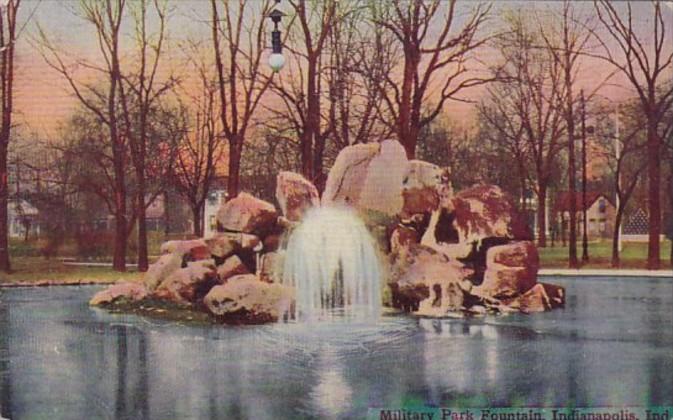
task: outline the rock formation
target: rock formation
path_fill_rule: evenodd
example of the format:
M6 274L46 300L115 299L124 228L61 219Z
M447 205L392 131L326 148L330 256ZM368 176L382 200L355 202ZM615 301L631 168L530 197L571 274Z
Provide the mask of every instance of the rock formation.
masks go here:
M539 257L531 235L511 198L497 186L482 184L454 193L449 170L420 160L407 161L403 148L397 141L389 141L348 146L340 152L329 174L323 196L319 198L317 188L299 174L283 171L277 176L276 195L280 208L244 192L221 206L217 214L219 232L210 238L167 242L161 246L162 254L145 275L142 283L120 283L98 293L91 300L90 304L113 308L118 303L145 305L161 302L209 314L214 321L228 323L254 323L273 322L293 314L295 290L281 283L286 234L299 226L308 210L317 206L349 206L355 208L378 241L387 266L384 284L389 289L390 305L406 312L433 317L479 315L491 312L515 312L532 313L564 306L565 292L562 287L537 282Z

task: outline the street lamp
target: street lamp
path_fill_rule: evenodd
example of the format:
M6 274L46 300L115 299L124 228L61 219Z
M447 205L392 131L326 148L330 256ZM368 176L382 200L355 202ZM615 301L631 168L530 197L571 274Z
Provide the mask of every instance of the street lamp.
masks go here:
M272 52L268 59L268 64L274 72L278 72L285 66L285 58L282 54L282 50L281 33L278 26L284 14L276 8L269 14L269 18L274 22L274 29L272 32Z

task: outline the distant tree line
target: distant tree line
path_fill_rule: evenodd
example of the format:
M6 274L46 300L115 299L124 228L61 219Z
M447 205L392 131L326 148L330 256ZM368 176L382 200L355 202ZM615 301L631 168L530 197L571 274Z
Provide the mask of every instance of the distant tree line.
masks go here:
M344 146L397 137L410 159L419 158L451 168L456 188L489 181L509 190L523 208L535 195L538 245L547 246L546 207L551 192L566 189L574 196L581 183L578 144L586 132L582 115L596 131L587 137L592 153L607 162L603 178L590 181L610 187L620 198L616 216L620 224L633 195L645 189L650 222L648 268L658 268L662 210L673 206L660 198L672 196L671 152L672 52L666 42L662 1L648 3L651 31L633 27L632 5L598 1L591 5L571 3L520 7L442 0L414 1L298 0L280 2L286 15L281 23L286 69L274 74L266 64L271 28L268 16L276 5L275 1L209 0L194 18L202 34L188 39L173 37L177 2L168 0L79 0L75 12L97 36L90 41L97 58L73 57L41 27L31 41L49 66L60 75L80 104L55 138L41 140L47 157L37 164L52 187L41 191L46 203L81 210L101 205L114 219L114 270L125 271L129 240L132 235L140 271L147 269L147 209L157 196L170 192L180 197L190 208L194 235L202 235L204 206L217 181L226 176L227 197L234 198L242 188L273 200L273 181L279 169L299 171L322 190L329 167ZM12 109L12 65L19 0L11 0L0 11L0 72L3 98L0 148L0 223L0 269L8 270L7 221L8 186L6 180ZM623 75L635 97L618 105L602 99L601 93L615 74ZM446 115L446 107L451 101L475 102L476 117L472 125ZM587 89L579 75L589 71L588 60L611 69L604 80ZM569 266L578 266L575 201L571 200L569 231ZM615 150L614 112L620 114L619 150Z

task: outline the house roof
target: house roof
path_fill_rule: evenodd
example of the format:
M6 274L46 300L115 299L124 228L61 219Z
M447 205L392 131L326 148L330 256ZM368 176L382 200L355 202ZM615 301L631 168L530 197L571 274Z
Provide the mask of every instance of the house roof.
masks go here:
M567 191L562 191L557 194L555 209L556 212L565 212L570 211L573 197L571 193ZM586 196L586 211L600 198L604 198L612 205L611 201L604 193L597 191L587 191ZM582 192L575 192L574 198L577 212L585 210L582 206Z

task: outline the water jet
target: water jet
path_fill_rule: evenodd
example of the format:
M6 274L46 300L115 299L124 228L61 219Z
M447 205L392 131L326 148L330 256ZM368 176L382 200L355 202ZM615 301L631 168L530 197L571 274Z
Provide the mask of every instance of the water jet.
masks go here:
M299 225L291 232L287 243L281 275L282 283L293 287L296 292L296 309L295 318L300 319L311 319L328 317L338 311L349 317L377 317L380 312L381 300L380 280L381 270L374 240L364 224L355 211L347 207L329 206L321 206L309 209Z

